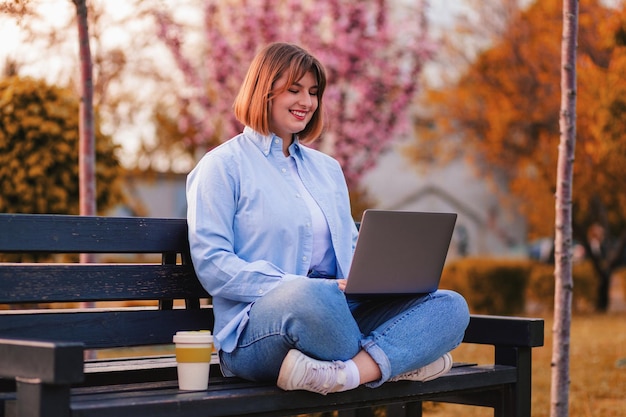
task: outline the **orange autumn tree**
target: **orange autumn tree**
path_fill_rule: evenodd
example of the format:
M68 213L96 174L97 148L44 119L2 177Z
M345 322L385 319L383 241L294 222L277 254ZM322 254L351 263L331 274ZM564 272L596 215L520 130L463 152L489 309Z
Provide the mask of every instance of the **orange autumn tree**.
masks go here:
M428 112L428 123L416 124L418 140L410 153L417 163L464 156L485 177L497 180L506 193L502 194L503 201L514 202L525 216L529 227L529 239L541 236L552 236L554 232L554 201L559 133L560 85L560 48L562 25L562 4L560 0L541 0L515 14L498 39L476 57L456 80L439 89L432 89L425 94L424 105ZM623 262L626 239L626 143L626 11L606 7L598 0L581 0L580 5L578 50L578 70L577 141L574 172L573 228L574 238L585 246L598 276L597 310L604 311L608 308L608 294L611 273Z

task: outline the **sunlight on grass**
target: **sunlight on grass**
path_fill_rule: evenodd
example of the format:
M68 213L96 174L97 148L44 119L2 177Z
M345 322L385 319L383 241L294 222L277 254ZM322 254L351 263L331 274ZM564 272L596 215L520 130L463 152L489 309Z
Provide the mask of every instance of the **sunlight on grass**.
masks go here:
M626 417L626 314L622 313L604 314L575 315L572 322L572 336L570 354L570 375L571 379L570 396L570 415L578 417ZM545 347L533 349L533 382L532 417L548 417L550 408L550 391L552 343L552 316L545 315ZM434 417L450 417L462 415L466 417L493 417L492 409L446 404L426 404L423 416ZM493 363L493 348L482 346L464 344L453 352L454 361L463 362Z

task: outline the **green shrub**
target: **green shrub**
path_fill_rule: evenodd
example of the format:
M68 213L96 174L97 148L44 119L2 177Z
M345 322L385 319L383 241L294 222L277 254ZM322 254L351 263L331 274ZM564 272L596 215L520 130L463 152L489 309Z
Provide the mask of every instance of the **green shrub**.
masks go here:
M554 290L555 286L554 265L537 263L533 267L526 293L528 302L532 305L532 310L549 310L553 309L554 303ZM590 261L584 261L573 264L572 276L574 285L572 305L573 310L578 312L593 310L596 303L597 295L597 280L593 266Z
M533 266L529 279L529 283L526 290L526 296L528 305L527 308L532 311L539 311L550 310L554 304L554 265L538 262Z
M555 281L554 276L554 265L530 260L514 260L491 258L464 258L449 263L444 269L441 286L461 293L467 300L472 313L485 314L516 315L527 311L549 311L553 309ZM591 311L595 307L597 296L597 279L591 261L584 261L573 264L573 278L574 286L572 307L575 312ZM614 279L626 279L626 268L614 274Z
M533 265L532 261L485 258L464 258L453 262L447 265L443 273L441 286L461 293L466 299L472 313L506 315L514 315L525 311L525 299L527 282Z
M36 213L79 214L79 108L80 98L71 89L48 85L44 80L14 77L0 78L0 182L2 189L0 196L0 212L15 213ZM100 213L124 200L121 183L124 171L117 158L118 147L110 137L101 132L96 113L95 134L96 193L97 207Z

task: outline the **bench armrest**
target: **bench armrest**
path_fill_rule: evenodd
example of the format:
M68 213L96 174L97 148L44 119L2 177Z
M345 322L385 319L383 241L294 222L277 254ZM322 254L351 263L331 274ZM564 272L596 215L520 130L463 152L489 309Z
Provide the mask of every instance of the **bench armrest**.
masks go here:
M84 347L83 343L50 342L12 339L0 338L0 378L31 380L46 384L70 384L82 382L84 378Z
M472 315L467 329L465 335L463 342L467 343L486 344L497 346L518 347L536 347L543 346L544 342L544 320L539 318L526 318L499 316L477 315Z

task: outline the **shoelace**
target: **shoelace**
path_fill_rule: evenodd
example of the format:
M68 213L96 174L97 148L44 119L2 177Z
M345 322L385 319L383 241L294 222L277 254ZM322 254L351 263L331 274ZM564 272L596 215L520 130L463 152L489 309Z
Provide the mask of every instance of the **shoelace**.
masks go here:
M418 377L423 369L424 368L418 368L418 369L401 374L396 377L398 379L410 379L414 377Z
M334 388L338 386L343 387L346 381L346 377L345 372L340 371L345 368L345 364L340 361L333 361L332 364L311 364L310 368L305 373L305 378L304 385L314 391L325 395L330 392L335 392Z
M390 379L390 381L411 380L429 380L439 376L446 370L446 361L451 360L451 355L446 355L436 361L421 368L411 371L406 372Z

